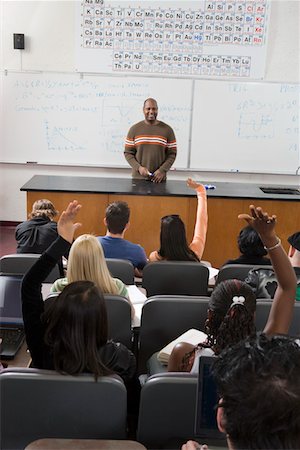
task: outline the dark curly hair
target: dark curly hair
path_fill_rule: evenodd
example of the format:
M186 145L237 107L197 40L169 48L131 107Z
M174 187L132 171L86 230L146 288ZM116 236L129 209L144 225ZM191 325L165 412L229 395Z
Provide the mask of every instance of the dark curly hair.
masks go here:
M251 288L246 283L239 280L227 280L217 285L212 294L209 301L209 305L208 318L206 322L206 331L208 335L207 344L213 349L216 354L220 353L223 349L236 343L250 335L255 333L254 315L256 307L256 298ZM240 296L245 298L244 304L233 304L233 297Z
M249 257L261 257L267 255L267 251L265 249L260 237L257 232L254 228L250 226L245 226L240 232L238 238L238 246L241 254L245 255Z
M221 423L235 449L287 449L300 449L300 344L290 337L284 336L267 337L264 333L260 333L226 350L217 358L213 368L213 373L221 399L219 404L223 409L223 419Z

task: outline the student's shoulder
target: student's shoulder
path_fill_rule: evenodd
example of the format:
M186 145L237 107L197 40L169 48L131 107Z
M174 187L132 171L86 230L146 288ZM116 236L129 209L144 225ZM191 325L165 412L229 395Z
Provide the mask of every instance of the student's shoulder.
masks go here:
M134 250L140 251L144 251L143 247L140 244L134 243L130 241L123 239L124 243L124 245L126 245L129 249Z
M149 261L152 262L161 261L162 259L158 253L158 251L152 251L154 252L150 253L149 257Z
M51 287L51 292L60 292L68 285L68 281L67 278L60 278L56 280Z

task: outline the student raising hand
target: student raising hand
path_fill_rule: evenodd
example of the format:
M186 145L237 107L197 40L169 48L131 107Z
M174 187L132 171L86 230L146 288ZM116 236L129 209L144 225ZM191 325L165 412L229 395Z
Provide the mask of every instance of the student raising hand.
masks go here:
M82 206L75 200L70 202L67 208L62 213L58 221L57 226L58 233L62 238L71 243L73 242L74 234L77 229L81 226L81 223L73 223L76 217Z

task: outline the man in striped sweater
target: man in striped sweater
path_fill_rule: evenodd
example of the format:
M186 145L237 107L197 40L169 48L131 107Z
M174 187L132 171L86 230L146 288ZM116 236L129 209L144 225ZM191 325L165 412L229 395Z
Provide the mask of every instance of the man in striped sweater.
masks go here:
M143 121L139 122L131 127L127 135L125 142L125 149L124 154L126 159L132 168L132 177L142 179L150 179L154 182L158 183L166 180L166 173L175 161L177 148L175 135L173 129L164 122L157 120L158 108L156 100L149 98L144 101L143 111L145 118Z

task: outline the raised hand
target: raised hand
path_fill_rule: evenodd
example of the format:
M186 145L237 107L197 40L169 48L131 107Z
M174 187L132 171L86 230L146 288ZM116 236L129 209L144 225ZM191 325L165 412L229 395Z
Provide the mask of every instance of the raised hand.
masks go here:
M196 189L202 184L198 183L191 178L188 178L186 183L189 188L193 189L197 190Z
M271 215L271 216L260 207L256 207L253 205L248 206L250 210L250 214L239 214L238 217L240 219L244 219L251 226L257 231L263 240L276 238L275 229L277 219L275 215Z
M74 223L75 217L76 219L77 214L81 208L81 205L75 200L70 202L67 208L62 213L58 221L57 226L57 230L59 235L67 241L71 243L73 242L74 234L77 229L81 226L81 223Z

